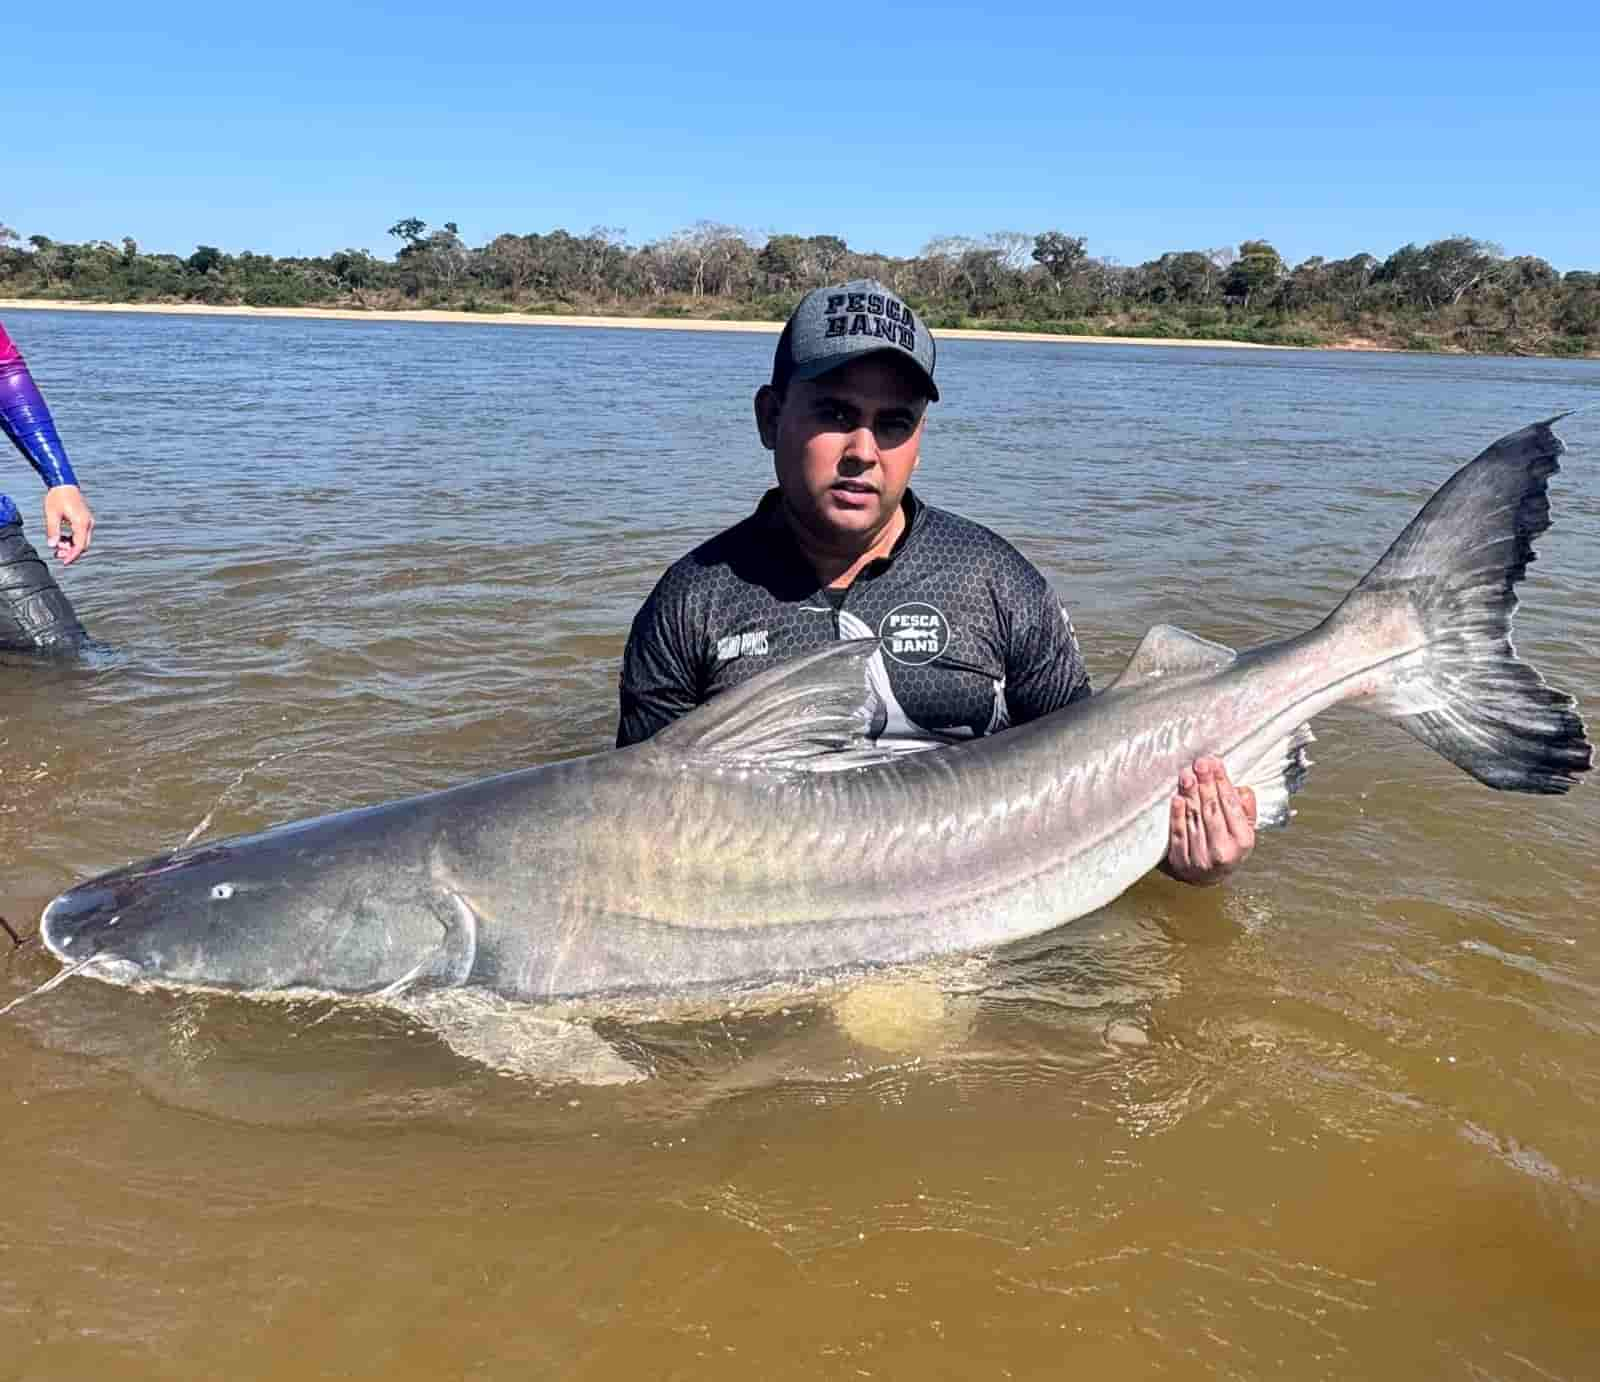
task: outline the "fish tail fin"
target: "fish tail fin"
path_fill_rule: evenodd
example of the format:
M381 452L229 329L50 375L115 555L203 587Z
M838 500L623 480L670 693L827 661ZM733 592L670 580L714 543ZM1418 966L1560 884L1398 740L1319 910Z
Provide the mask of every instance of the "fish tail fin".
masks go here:
M1438 491L1329 621L1365 633L1379 643L1403 649L1376 666L1366 708L1397 721L1406 731L1490 787L1540 794L1564 794L1592 765L1593 751L1572 695L1548 686L1539 672L1517 656L1510 631L1518 600L1514 589L1535 557L1532 540L1551 526L1547 484L1565 447L1551 429L1554 418L1502 437L1456 474Z

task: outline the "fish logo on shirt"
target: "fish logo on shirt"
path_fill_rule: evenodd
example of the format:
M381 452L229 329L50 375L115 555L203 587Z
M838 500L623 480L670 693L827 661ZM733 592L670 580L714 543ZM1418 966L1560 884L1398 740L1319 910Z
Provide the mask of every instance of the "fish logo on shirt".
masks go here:
M949 621L943 613L934 606L921 602L909 602L897 606L886 614L880 623L878 632L886 656L903 665L918 666L933 662L950 645L951 633Z

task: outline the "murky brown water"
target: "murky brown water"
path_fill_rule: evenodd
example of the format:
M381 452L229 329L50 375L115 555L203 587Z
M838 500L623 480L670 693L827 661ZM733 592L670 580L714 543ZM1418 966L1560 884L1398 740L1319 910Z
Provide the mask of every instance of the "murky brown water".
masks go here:
M1558 801L1492 795L1388 726L1332 715L1293 829L1267 838L1235 887L1201 892L1152 878L1097 915L993 956L752 1013L612 1014L598 1029L651 1079L601 1088L509 1076L464 1058L404 1012L65 985L0 1019L0 1378L1036 1377L1585 1379L1600 1374L1600 782ZM30 928L46 899L78 878L175 844L202 823L216 836L594 749L611 734L616 660L628 615L666 561L746 509L766 479L747 408L771 338L17 313L6 324L35 362L102 518L92 559L68 572L69 590L105 647L74 668L0 663L0 915ZM951 343L920 491L1003 530L1060 581L1102 682L1156 618L1245 645L1319 618L1460 458L1521 422L1600 399L1595 364ZM1600 413L1565 425L1572 449L1519 624L1519 647L1599 716ZM0 959L0 1006L49 978L55 964L32 945ZM28 471L8 461L6 486L36 513Z

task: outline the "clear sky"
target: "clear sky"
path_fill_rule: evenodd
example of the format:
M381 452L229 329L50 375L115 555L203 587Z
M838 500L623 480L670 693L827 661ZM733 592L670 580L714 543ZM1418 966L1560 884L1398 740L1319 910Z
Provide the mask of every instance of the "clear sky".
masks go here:
M386 228L404 216L455 223L474 246L500 233L620 227L639 245L705 218L759 232L838 233L855 249L907 256L938 235L1053 229L1088 236L1090 253L1133 265L1168 249L1206 249L1266 237L1292 263L1468 233L1567 268L1600 269L1600 5L1597 1L1186 5L1125 3L1086 12L1000 0L987 4L606 3L545 8L529 0L415 4L141 5L21 1L5 13L7 63L0 85L0 223L65 240L136 238L144 249L190 253L198 242L281 255L360 247L391 254Z

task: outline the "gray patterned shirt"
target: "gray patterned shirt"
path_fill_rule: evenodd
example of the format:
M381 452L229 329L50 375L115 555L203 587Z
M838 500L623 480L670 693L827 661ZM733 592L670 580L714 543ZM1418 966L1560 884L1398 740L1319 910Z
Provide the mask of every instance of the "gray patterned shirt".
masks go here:
M884 641L868 672L889 713L878 743L911 750L983 735L1028 721L1091 693L1089 679L1070 619L1042 574L1005 540L983 526L904 495L908 525L890 555L867 566L845 592L823 590L787 528L775 488L765 495L754 514L698 547L667 570L633 621L620 676L619 747L646 739L686 712L780 661L847 638L879 637Z

